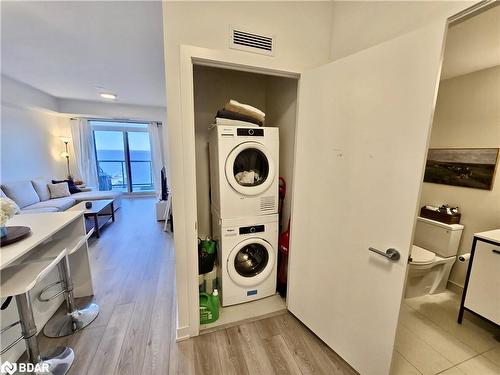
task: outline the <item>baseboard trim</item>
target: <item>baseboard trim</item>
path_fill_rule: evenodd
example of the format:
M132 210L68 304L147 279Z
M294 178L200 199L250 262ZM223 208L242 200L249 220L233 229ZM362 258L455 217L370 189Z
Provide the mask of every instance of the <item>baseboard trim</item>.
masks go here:
M463 293L464 287L452 281L448 280L446 288L450 290L459 295L462 295Z
M189 326L185 326L176 329L176 342L178 342L186 340L190 338L191 337L189 331L190 331L190 327Z

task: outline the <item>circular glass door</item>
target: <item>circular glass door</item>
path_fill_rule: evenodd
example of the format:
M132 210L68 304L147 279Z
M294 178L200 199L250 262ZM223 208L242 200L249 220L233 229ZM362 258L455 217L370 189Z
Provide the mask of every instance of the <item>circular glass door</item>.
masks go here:
M244 277L252 277L256 276L264 270L267 265L269 257L267 249L259 244L253 243L243 247L243 248L239 250L235 257L234 262L234 268L238 274Z
M272 158L262 144L254 142L246 142L239 145L231 151L226 161L226 177L231 186L238 192L245 195L256 195L262 193L270 186L274 179L275 169Z
M233 249L228 258L227 263L228 272L232 280L238 284L244 286L251 286L259 284L268 277L274 267L275 259L275 252L271 245L265 240L258 238L253 238L241 242Z

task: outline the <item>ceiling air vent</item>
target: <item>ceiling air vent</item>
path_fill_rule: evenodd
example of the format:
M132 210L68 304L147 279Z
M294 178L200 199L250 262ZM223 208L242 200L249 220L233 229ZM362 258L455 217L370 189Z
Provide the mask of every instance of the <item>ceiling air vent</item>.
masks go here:
M231 28L230 43L230 48L267 55L273 55L274 51L274 38L270 36L266 36L248 32L240 29Z

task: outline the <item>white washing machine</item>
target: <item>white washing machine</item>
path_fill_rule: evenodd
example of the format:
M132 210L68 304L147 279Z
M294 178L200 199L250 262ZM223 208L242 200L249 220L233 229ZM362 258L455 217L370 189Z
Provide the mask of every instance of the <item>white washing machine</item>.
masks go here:
M217 241L218 263L218 278L221 291L221 306L227 306L252 301L276 294L277 265L278 223L278 214L240 219L220 219L216 214L212 212L213 230L213 237Z
M219 125L213 127L210 131L210 158L211 200L212 210L216 211L219 217L226 219L273 214L278 213L279 155L279 128L263 127L259 128L251 127L240 127Z

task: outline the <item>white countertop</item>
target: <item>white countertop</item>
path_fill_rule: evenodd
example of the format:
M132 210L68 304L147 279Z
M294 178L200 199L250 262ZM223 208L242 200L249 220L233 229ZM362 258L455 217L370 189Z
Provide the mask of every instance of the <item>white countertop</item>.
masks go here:
M499 244L500 244L500 229L494 229L496 230L484 231L486 232L475 233L474 236L478 238L487 240L495 242Z
M83 212L75 211L68 211L64 212L26 214L16 215L6 223L6 226L26 226L31 228L31 232L29 236L17 242L0 248L0 269L4 268L27 253L38 245L48 239L59 230L83 215Z

